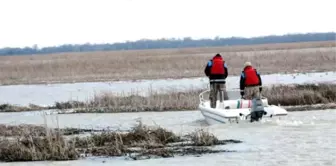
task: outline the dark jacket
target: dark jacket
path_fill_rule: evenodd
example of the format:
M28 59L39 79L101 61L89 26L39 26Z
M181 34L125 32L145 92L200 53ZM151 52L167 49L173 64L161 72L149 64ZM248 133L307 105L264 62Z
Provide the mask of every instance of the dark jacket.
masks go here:
M205 75L210 78L210 83L216 82L219 83L226 83L225 79L226 79L228 75L228 71L226 63L224 61L224 65L225 73L223 74L211 74L212 60L213 59L210 59L207 64L204 70ZM216 56L218 57L219 56L221 57L218 53Z

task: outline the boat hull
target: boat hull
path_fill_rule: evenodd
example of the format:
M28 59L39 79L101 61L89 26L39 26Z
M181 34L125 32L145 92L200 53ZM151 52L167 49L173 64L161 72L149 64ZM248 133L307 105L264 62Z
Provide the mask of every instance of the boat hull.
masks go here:
M198 109L200 110L208 124L214 124L229 123L243 121L250 121L251 119L252 100L248 100L237 98L229 96L229 100L225 100L222 102L216 101L216 108L211 108L209 98L205 95L209 96L209 90L201 92L199 96L200 102ZM265 111L262 118L270 118L280 116L286 116L288 111L279 106L273 105L269 105L267 98L263 97L261 98L263 110ZM237 94L233 96L238 96L240 93L240 91L231 91L231 94Z
M218 108L214 109L209 106L200 104L199 109L207 122L209 124L231 123L236 122L236 123L243 120L244 121L249 121L250 119L251 108L238 108L230 109ZM288 112L284 109L278 106L272 105L268 105L264 107L264 110L266 114L263 115L263 119L267 118L271 118L279 116L286 116Z

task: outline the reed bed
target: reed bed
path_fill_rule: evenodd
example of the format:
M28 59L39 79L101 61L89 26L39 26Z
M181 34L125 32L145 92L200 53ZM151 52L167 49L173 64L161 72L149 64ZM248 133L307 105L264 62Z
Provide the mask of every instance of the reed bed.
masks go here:
M6 106L0 105L0 112L15 112L36 110L45 109L56 109L60 110L60 113L69 113L68 109L73 109L71 113L88 113L92 112L97 113L136 112L155 111L172 111L193 110L197 109L199 102L199 94L206 89L192 89L185 91L180 91L172 88L168 93L160 93L156 91L150 90L148 96L143 96L136 92L129 94L118 94L107 92L94 95L93 99L86 102L77 101L57 102L53 106L43 107L37 106L35 107L41 109L25 109L18 106L13 107L7 104ZM336 84L323 83L318 85L310 84L301 85L297 84L291 85L275 85L263 88L262 95L268 98L269 104L287 106L286 108L291 111L309 110L316 109L331 109L336 108Z
M87 156L125 156L127 155L134 160L155 157L173 157L176 155L184 155L197 154L212 153L227 152L227 150L212 150L211 146L222 145L229 143L242 143L238 140L220 140L206 131L200 130L197 130L187 135L178 135L168 130L158 126L146 126L140 122L128 132L108 131L110 130L98 133L93 133L89 136L83 137L76 136L78 137L67 138L58 130L48 128L44 126L44 130L47 131L47 135L39 136L34 129L36 126L30 125L24 126L27 128L32 128L29 133L18 134L14 139L10 139L7 137L0 139L0 161L5 161L9 162L14 161L31 161L54 160L75 160ZM16 127L12 127L13 131Z
M40 137L41 136L47 136L48 132L45 127L44 125L34 125L28 124L14 125L10 125L0 124L0 137L12 137L26 135L31 135L33 132L34 136ZM57 129L53 129L53 131L61 133L63 135L71 135L82 134L86 132L101 132L101 130L87 129L70 128L66 128L62 129L56 128Z
M116 95L112 93L104 92L106 93L96 94L91 101L82 104L83 107L74 107L70 106L70 108L82 108L75 111L80 112L82 111L87 112L93 111L96 112L133 112L156 111L184 110L190 110L190 108L197 108L194 106L198 105L199 101L198 96L202 89L195 89L182 92L172 89L167 93L161 93L154 91L150 91L149 96L144 97L135 92L133 94L126 96L120 95ZM58 103L55 105L65 105L69 106L66 101L65 103Z
M62 135L58 132L54 132L45 127L47 135L45 136L39 136L40 132L38 132L31 130L27 133L28 132L21 133L20 136L10 139L5 137L5 138L0 139L0 161L32 161L55 160L73 160L78 159L79 155L77 153L75 148L75 144L67 142Z
M73 106L67 102L63 103L57 103L59 109L72 108L78 108L73 112L77 113L96 112L131 112L154 111L168 111L193 110L197 109L199 101L198 94L205 89L191 89L193 90L182 92L173 91L166 94L160 94L153 91L148 97L144 97L137 94L133 94L129 96L116 96L110 93L104 93L100 95L96 95L91 101L81 104L82 107L78 107L77 103ZM312 84L298 85L300 84L288 85L276 85L263 88L262 95L268 98L269 104L288 106L302 106L300 107L295 107L295 110L309 110L309 107L314 109L323 108L336 108L335 104L336 102L336 84L328 84L327 83L318 85ZM323 104L319 107L316 107L316 104ZM66 107L62 107L62 105L66 105ZM324 106L328 104L328 107Z
M203 70L208 60L215 54L221 52L229 67L229 75L238 75L242 69L245 61L249 60L263 74L286 72L291 73L295 72L326 71L335 70L336 53L334 40L326 42L317 42L295 43L242 46L194 48L174 49L138 50L122 51L95 52L79 53L64 53L48 55L20 56L4 56L0 57L0 84L6 85L11 84L30 84L49 83L72 82L105 81L128 80L151 79L180 78L204 76Z
M298 84L294 85L285 85L271 86L270 88L266 88L263 92L263 96L267 97L270 104L280 104L284 106L307 105L323 104L334 103L336 102L336 84L307 84L303 85Z
M36 110L51 109L56 107L45 107L32 104L31 104L27 107L20 106L8 104L0 104L0 112L15 112L32 111Z

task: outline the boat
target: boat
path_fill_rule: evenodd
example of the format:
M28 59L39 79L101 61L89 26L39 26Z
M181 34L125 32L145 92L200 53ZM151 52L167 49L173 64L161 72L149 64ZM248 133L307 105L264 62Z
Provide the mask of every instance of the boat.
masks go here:
M222 102L221 103L218 99L216 103L216 108L211 108L210 103L209 96L210 90L205 90L199 94L200 103L198 108L201 112L205 119L207 123L211 125L215 124L230 123L234 122L238 123L241 121L248 121L252 122L251 114L254 115L252 110L254 101L252 100L241 99L240 94L240 90L227 90L227 92L229 99ZM269 105L267 98L262 96L260 100L259 100L262 104L262 115L255 121L259 121L260 119L278 117L285 116L287 115L287 111L279 105Z

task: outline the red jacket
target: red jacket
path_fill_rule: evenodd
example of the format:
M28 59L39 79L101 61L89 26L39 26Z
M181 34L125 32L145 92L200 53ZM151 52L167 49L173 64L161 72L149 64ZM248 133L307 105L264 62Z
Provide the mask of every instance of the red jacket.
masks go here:
M221 59L223 58L219 56L215 56L214 58L213 56L212 63L212 68L211 66L210 74L214 75L219 74L223 75L223 73L224 75L226 71L224 67L224 63L225 63L223 59Z
M253 67L249 66L244 69L245 79L245 86L252 86L257 85L259 84L259 80L258 75L256 71Z
M251 86L262 86L262 81L260 77L260 75L257 71L257 70L250 66L246 66L248 67L245 67L241 74L240 81L240 90L242 90L246 87Z
M205 74L209 77L210 81L210 83L213 82L221 83L225 83L226 82L225 79L227 78L228 74L228 70L224 60L223 59L221 55L217 54L210 60L208 62L204 70Z

